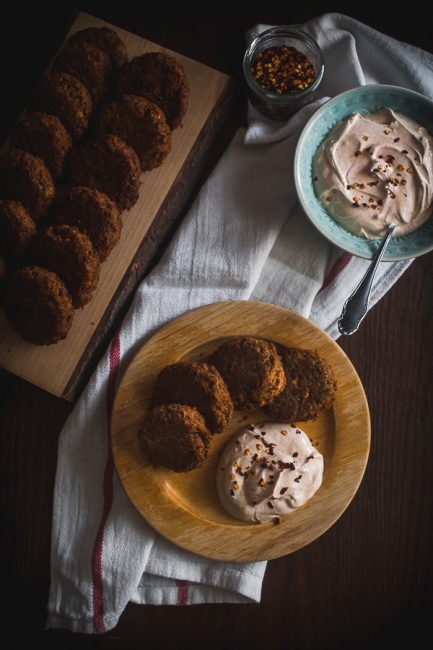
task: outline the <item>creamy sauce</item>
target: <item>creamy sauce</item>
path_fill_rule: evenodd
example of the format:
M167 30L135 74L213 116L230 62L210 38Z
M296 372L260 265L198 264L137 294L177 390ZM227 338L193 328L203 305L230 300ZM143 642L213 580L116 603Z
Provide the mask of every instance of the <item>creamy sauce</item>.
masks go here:
M323 456L313 446L308 437L301 429L282 423L267 423L262 425L251 425L236 438L231 440L222 453L218 466L217 477L217 487L220 500L225 510L234 518L251 522L266 522L289 513L305 504L319 488L322 482L324 465Z
M377 112L364 116L356 114L336 126L320 146L313 161L313 175L316 194L330 215L350 232L370 238L384 236L387 225L392 223L397 225L395 236L404 235L420 227L431 215L433 202L433 139L426 129L411 119L388 108L384 108Z

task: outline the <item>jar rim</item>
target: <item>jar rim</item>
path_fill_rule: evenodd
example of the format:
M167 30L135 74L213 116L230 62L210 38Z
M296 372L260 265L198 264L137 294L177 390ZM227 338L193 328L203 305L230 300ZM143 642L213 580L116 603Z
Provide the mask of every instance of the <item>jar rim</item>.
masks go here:
M243 60L243 69L245 78L247 83L254 92L266 98L267 100L276 104L286 104L293 100L304 97L313 91L319 86L324 74L324 63L322 51L315 39L296 25L292 26L282 25L265 30L257 35L246 49ZM319 63L319 68L315 79L312 84L305 89L291 93L287 93L279 95L264 88L255 79L251 73L250 64L257 48L260 43L267 38L274 36L290 36L306 42L311 48L318 59Z

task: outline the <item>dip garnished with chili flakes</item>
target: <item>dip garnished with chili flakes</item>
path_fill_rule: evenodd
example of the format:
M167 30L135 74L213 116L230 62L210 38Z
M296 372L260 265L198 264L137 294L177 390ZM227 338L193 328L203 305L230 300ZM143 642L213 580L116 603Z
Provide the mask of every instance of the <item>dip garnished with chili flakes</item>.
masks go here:
M365 116L355 114L336 126L320 146L313 160L313 180L316 194L330 215L350 232L371 239L383 236L388 224L397 224L395 236L404 235L420 227L431 215L433 202L433 139L427 130L412 119L388 108L384 108L376 112Z
M283 45L269 47L261 51L258 55L251 68L252 77L264 88L278 94L299 92L305 90L314 82L316 75L312 61L302 52L292 46Z
M262 425L251 425L230 441L224 450L218 463L217 478L217 488L220 501L226 511L234 518L250 522L260 523L267 522L279 523L279 516L289 514L306 503L319 488L322 482L324 465L323 455L312 445L306 433L293 425L281 423L266 423Z

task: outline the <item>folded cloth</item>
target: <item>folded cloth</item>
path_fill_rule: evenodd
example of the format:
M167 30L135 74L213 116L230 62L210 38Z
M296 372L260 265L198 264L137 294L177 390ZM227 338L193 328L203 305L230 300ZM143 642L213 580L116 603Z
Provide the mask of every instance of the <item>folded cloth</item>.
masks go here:
M113 467L109 441L109 416L119 369L124 369L137 349L162 325L184 312L204 304L233 299L242 300L255 299L286 306L313 320L334 337L338 336L336 324L344 300L359 281L369 262L345 254L328 243L308 222L297 203L292 171L294 151L301 127L324 98L364 83L395 83L433 96L433 56L383 35L346 16L330 13L306 24L304 28L317 39L324 53L326 72L318 102L305 107L286 124L270 123L251 111L249 129L239 131L201 191L159 265L139 286L130 310L61 433L54 501L48 626L98 634L114 627L128 602L183 605L210 602L259 602L266 562L240 564L212 561L186 552L160 537L137 513L122 489ZM407 268L409 262L382 264L376 276L371 303L375 303Z

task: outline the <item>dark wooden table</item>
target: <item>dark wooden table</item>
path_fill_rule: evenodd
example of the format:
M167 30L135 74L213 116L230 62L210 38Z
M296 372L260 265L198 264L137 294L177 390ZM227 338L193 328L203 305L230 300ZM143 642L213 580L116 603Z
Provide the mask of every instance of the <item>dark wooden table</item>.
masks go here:
M128 606L116 629L101 638L44 631L49 578L49 553L52 500L58 435L72 406L0 370L1 589L8 606L2 618L2 631L14 648L23 636L46 647L165 648L243 649L263 647L305 649L399 647L401 642L413 648L421 631L429 630L433 605L433 253L417 260L384 299L372 310L358 334L340 341L363 381L371 409L373 446L365 478L350 508L336 524L315 543L294 554L268 563L261 605L213 605L187 608ZM325 4L280 8L280 3L252 2L199 8L195 2L182 1L182 11L153 3L129 3L121 0L114 10L101 3L64 1L44 7L16 2L1 6L1 139L6 136L27 99L28 89L36 83L80 8L241 79L241 62L244 30L257 22L279 24L300 22L330 9ZM350 14L395 37L430 50L432 46L431 27L416 4L410 2L403 17L388 5L370 12L364 7L352 11L337 1L331 9ZM242 96L220 141L224 144L244 117L245 100ZM220 153L216 146L210 165Z

